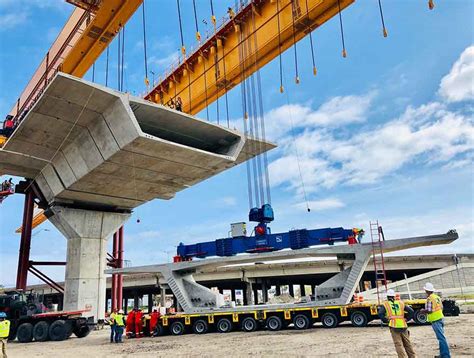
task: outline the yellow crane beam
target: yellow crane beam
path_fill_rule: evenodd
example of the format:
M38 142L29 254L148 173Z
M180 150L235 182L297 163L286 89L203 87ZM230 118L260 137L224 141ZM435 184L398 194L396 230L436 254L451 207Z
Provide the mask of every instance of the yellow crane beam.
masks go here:
M314 30L339 13L339 5L341 10L352 4L355 0L254 0L221 27L208 39L194 51L188 55L153 88L144 98L157 103L166 104L171 100L175 101L177 97L181 98L184 111L191 114L197 113L263 66Z

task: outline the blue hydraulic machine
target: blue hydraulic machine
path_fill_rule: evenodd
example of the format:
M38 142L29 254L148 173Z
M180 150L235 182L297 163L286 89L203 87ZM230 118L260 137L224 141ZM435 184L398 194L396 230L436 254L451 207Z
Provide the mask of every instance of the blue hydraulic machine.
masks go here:
M177 249L177 255L174 260L175 262L192 260L194 258L204 258L214 256L231 256L242 253L254 253L274 251L285 249L290 249L295 250L317 245L322 245L327 244L332 245L336 242L347 242L350 244L355 244L359 243L364 233L363 229L345 229L341 227L335 228L309 229L296 229L281 233L272 233L268 224L274 220L274 212L270 204L265 204L259 208L252 208L249 213L249 221L258 223L254 228L254 236L246 236L245 223L239 223L243 226L241 230L232 230L233 236L212 241L186 245L181 242Z

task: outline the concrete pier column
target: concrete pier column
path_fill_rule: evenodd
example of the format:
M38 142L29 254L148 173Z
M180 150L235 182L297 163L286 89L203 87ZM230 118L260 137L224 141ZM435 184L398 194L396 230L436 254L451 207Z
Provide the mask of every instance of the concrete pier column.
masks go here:
M294 292L294 287L293 283L290 283L288 286L289 290L289 294L291 297L295 297Z
M277 283L275 287L275 292L276 296L280 296L281 294L281 286Z
M69 208L61 206L54 206L47 211L48 218L67 239L67 258L65 280L64 303L64 310L77 310L90 309L83 316L94 316L95 321L105 318L106 277L104 271L106 267L107 238L121 226L129 218L130 214L107 212Z

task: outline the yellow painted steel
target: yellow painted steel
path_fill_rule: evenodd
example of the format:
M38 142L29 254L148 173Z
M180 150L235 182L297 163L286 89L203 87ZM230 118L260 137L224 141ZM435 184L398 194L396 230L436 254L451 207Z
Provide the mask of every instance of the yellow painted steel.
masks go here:
M277 1L265 0L256 2L247 6L234 18L217 31L216 35L204 42L195 52L188 55L181 63L177 69L167 75L145 98L156 103L166 104L170 101L180 97L183 103L183 111L193 114L197 113L233 87L240 83L259 68L264 66L284 51L293 45L293 37L298 42L310 32L338 14L338 0L308 0L306 5L306 0L295 0L295 11L293 11L291 0L279 0L280 13L277 13ZM341 9L347 8L354 0L340 0ZM279 15L280 31L278 33L278 19ZM295 25L293 28L293 14ZM279 49L279 38L281 45Z
M79 77L83 76L106 48L118 32L125 24L142 3L142 0L108 0L102 2L97 12L79 39L63 61L62 68L63 72Z

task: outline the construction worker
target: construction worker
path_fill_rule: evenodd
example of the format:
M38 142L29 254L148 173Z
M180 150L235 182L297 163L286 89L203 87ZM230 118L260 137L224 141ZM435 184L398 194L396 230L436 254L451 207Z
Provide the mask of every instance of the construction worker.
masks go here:
M175 109L178 111L182 112L182 108L183 104L181 98L182 97L177 97L176 102Z
M413 358L417 356L410 340L410 334L407 328L407 323L405 317L405 312L412 316L414 310L409 306L404 304L404 302L396 299L394 290L390 289L387 292L387 300L379 307L378 314L380 318L383 322L388 324L394 345L399 358L406 357Z
M141 309L136 309L135 314L135 337L138 338L142 336L142 330L143 324L142 322L143 314Z
M135 327L134 329L135 323L135 310L132 310L132 311L128 313L126 320L126 327L127 335L129 338L133 338L135 335Z
M116 307L110 315L110 321L109 319L111 330L110 339L110 343L112 343L115 341L116 325L115 321L115 317L118 313L118 309L117 311Z
M427 301L425 305L425 309L421 311L427 314L427 319L431 324L439 343L439 347L440 355L434 357L447 358L451 358L450 354L449 347L447 340L444 333L444 322L443 305L440 297L434 293L435 291L433 284L428 282L423 287L427 296Z
M154 309L150 316L150 328L149 326L151 336L155 336L156 334L156 328L160 317L160 313L156 310L158 309Z
M114 315L115 329L115 343L123 343L122 337L124 329L125 324L124 319L124 312L123 310L119 310L117 314Z
M6 349L8 339L10 332L10 321L8 320L5 312L0 312L0 339L2 346L2 350L3 358L7 358L7 354Z

